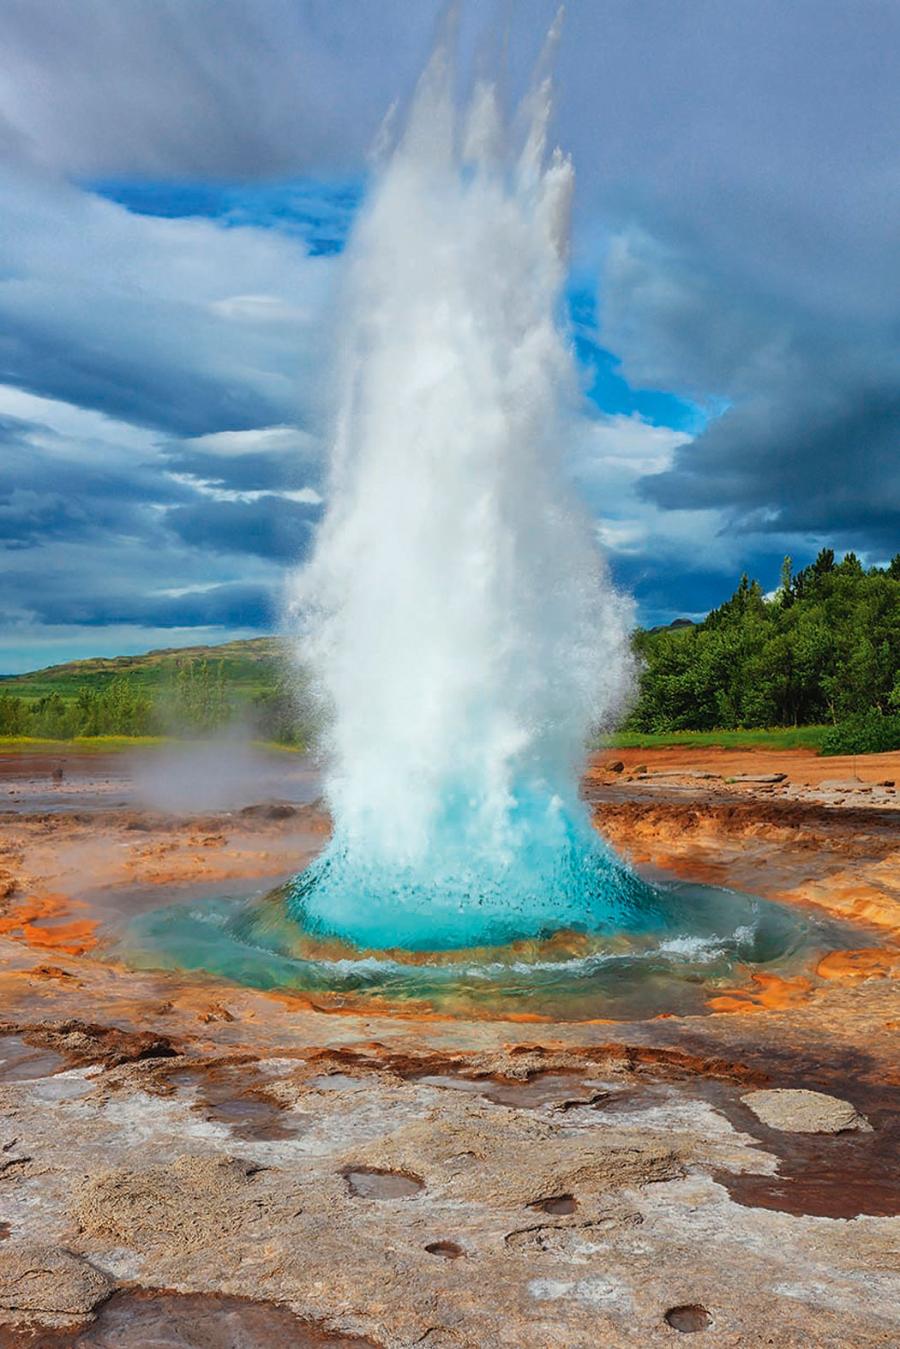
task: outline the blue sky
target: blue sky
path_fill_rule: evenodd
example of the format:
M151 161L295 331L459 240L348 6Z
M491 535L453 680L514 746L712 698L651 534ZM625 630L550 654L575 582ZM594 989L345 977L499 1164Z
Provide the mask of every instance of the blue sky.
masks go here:
M391 100L407 98L432 40L438 4L386 0L134 1L3 0L0 27L8 75L0 91L0 673L71 659L273 631L285 569L304 556L321 510L328 357L339 299L340 255L365 192L368 152ZM784 552L801 565L825 544L879 563L900 550L898 169L896 57L900 54L900 9L882 0L730 6L711 1L611 0L570 8L556 62L558 139L573 155L578 174L568 312L587 403L583 437L570 447L570 463L618 582L634 593L644 623L701 614L728 594L743 569L774 587ZM513 96L531 67L555 6L524 0L512 10L503 78ZM460 81L496 64L502 25L488 6L463 6Z

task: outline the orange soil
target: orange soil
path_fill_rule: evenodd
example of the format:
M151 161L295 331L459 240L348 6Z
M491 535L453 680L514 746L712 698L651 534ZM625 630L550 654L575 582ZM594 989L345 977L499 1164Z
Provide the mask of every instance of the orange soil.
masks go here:
M64 895L52 894L39 897L31 897L12 906L0 919L0 935L9 935L25 941L28 945L73 955L82 955L96 946L97 921L89 919L73 919L66 921L72 910L86 907Z
M872 977L900 978L900 951L878 948L863 948L861 949L830 952L820 960L816 968L817 975L823 979L853 984Z
M588 773L589 777L601 773L606 763L617 761L624 763L626 772L633 772L638 766L645 765L649 771L713 772L726 777L748 774L786 773L793 782L814 786L830 779L858 779L863 782L873 784L892 779L900 784L900 750L874 755L821 757L814 751L805 748L787 749L672 746L659 748L629 749L609 748L592 756Z
M811 982L806 977L785 978L772 974L758 972L750 975L749 987L740 987L706 999L707 1006L714 1012L743 1013L771 1010L781 1011L799 1006L808 1001L812 990Z

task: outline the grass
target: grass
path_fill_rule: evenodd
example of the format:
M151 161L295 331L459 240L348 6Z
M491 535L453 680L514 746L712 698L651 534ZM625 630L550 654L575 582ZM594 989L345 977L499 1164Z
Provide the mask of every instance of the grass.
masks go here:
M819 752L827 726L785 727L711 731L681 731L656 734L621 732L602 739L596 744L599 749L647 749L673 747L696 748L717 747L739 749L784 749L803 748ZM179 743L175 737L108 735L92 737L79 737L69 740L58 740L35 737L0 737L0 753L39 751L50 754L115 752L131 749L151 749ZM256 747L290 754L304 751L305 746L254 740Z
M158 650L135 656L77 661L17 676L0 676L0 691L33 700L54 692L73 700L84 687L101 688L117 676L124 675L152 696L170 688L180 663L187 659L204 659L221 668L230 700L239 708L263 690L272 688L284 663L287 645L278 638L259 638L213 646ZM645 749L671 747L704 747L820 750L827 726L806 726L707 731L681 731L651 734L620 732L598 741L598 749ZM0 752L37 750L49 753L80 751L89 753L153 747L172 742L163 737L102 736L63 741L26 737L0 737ZM276 746L286 752L296 752L296 746Z
M134 748L157 748L174 742L170 738L159 736L143 736L106 735L93 737L78 737L64 740L25 736L0 736L0 752L35 751L50 753L70 753L74 750L87 753L116 751Z
M66 740L20 736L0 736L0 753L39 752L48 754L101 753L161 748L191 742L174 737L106 735L93 737L77 737ZM306 746L268 741L251 741L253 746L264 750L288 754L305 753Z
M759 748L774 749L803 748L818 751L828 727L823 725L794 727L752 728L733 730L693 731L680 731L660 733L642 733L620 732L605 738L600 747L612 749L645 749L671 747L699 748L714 747L741 749Z

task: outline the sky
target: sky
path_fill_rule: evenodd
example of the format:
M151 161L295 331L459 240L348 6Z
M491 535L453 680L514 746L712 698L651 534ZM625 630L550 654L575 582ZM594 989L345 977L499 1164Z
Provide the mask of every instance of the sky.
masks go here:
M388 107L408 99L433 42L440 5L421 0L0 0L0 664L7 674L84 656L226 640L276 631L285 570L304 558L323 505L329 352L340 301L340 255L367 189L371 150ZM585 423L568 456L617 582L634 595L644 624L700 616L730 593L743 570L773 589L785 553L801 566L826 545L878 565L900 550L900 80L900 4L889 0L570 0L555 63L555 138L574 157L577 179L567 314L584 385ZM537 0L462 5L460 80L500 69L510 99L523 90L556 6Z

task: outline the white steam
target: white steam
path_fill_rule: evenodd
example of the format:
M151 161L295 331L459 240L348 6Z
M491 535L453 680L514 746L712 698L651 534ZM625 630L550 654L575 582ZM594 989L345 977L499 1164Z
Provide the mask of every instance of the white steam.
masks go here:
M347 313L327 510L311 561L292 581L291 610L301 617L297 655L313 671L328 707L326 792L342 845L386 864L410 865L438 850L451 813L461 834L496 852L518 846L512 820L524 795L552 806L576 801L578 767L590 730L610 723L628 690L630 605L611 588L589 521L567 489L563 456L577 434L579 390L572 348L561 312L574 169L558 150L547 155L550 84L540 83L518 111L518 146L503 121L494 87L479 84L464 115L456 107L447 59L438 51L421 81L405 131L378 177L347 252L344 302Z

